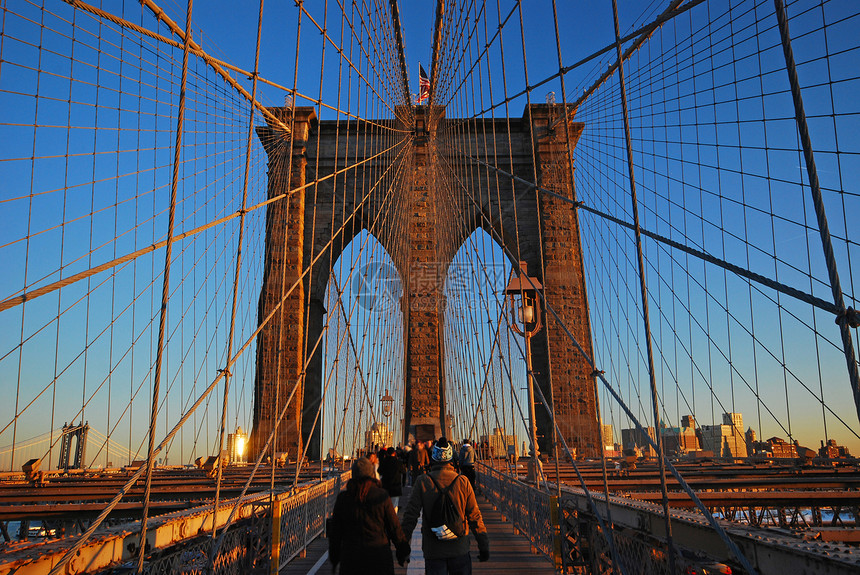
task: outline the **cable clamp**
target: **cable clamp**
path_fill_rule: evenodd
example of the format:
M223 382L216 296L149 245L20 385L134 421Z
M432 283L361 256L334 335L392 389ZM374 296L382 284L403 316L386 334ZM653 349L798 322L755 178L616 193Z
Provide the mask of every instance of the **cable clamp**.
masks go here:
M595 369L590 375L592 377L597 377L606 373L605 372L604 370L599 370Z
M855 328L860 327L860 313L852 307L848 307L845 311L838 314L835 319L835 323L841 326L846 323L848 327Z
M580 200L581 201L574 201L573 203L573 207L576 209L580 208L584 206L585 206L585 202Z

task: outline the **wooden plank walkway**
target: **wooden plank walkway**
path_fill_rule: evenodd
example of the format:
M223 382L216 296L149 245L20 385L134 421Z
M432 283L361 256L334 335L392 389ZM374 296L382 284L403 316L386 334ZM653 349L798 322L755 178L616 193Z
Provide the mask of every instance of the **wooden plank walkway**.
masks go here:
M483 563L477 562L477 545L472 537L473 557L473 573L499 573L539 575L551 575L555 573L554 565L540 552L532 553L529 541L524 537L515 532L510 522L503 522L501 513L492 509L491 505L481 496L478 496L479 505L490 537L490 561Z
M501 513L492 509L491 505L482 497L478 496L479 505L489 534L491 554L489 562L481 563L477 560L478 549L474 537L470 537L472 544L473 572L488 574L507 574L551 575L555 573L552 563L541 554L531 552L528 540L516 533L509 522L503 522ZM286 575L328 575L332 572L331 563L327 561L328 540L319 536L309 547L305 558L297 557L280 572ZM413 533L411 560L406 569L395 564L395 574L400 575L423 575L424 571L423 555L421 551L420 523ZM408 497L408 487L401 500L400 511L401 515Z

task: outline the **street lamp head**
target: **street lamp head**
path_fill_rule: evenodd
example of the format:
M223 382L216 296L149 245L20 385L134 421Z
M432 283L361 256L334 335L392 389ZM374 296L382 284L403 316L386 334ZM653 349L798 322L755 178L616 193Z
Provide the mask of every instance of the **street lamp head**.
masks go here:
M508 301L511 313L511 325L516 332L526 336L532 336L542 329L540 299L538 293L543 287L538 278L528 276L526 261L519 261L519 270L513 269L509 282L504 292Z
M381 395L381 400L382 412L385 417L389 417L391 415L394 401L394 398L389 394L389 390L386 388L385 393L382 397Z
M523 304L525 305L520 306L519 313L519 319L521 323L526 324L534 323L535 319L535 307L532 305L527 305Z

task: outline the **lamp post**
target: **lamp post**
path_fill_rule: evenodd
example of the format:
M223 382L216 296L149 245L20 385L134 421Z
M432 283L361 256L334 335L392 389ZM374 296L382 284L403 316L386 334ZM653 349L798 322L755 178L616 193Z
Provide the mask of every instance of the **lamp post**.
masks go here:
M542 329L541 309L540 300L537 293L543 287L537 278L528 276L526 261L519 261L519 270L512 270L509 282L504 292L510 308L512 329L517 333L524 336L525 341L528 383L527 388L528 397L530 442L532 447L528 473L528 478L536 483L539 479L537 470L539 454L535 418L534 383L532 363L530 338Z
M390 442L389 438L389 434L391 434L390 419L394 402L394 398L390 394L388 389L386 388L384 395L380 397L382 413L386 420L384 427L384 431L379 434L381 443L387 446Z
M394 398L389 394L389 390L386 388L384 395L380 397L383 416L387 418L392 414L392 410L394 401Z

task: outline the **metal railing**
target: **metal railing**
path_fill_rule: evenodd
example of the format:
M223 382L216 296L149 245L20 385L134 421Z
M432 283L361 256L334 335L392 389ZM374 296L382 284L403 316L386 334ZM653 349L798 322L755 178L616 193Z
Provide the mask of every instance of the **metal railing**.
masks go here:
M483 494L514 526L519 532L529 540L532 546L553 562L557 570L561 569L561 533L559 521L558 497L533 487L499 470L490 467L479 461L476 465L476 482Z
M164 550L157 550L146 558L143 571L147 575L204 575L210 573L221 575L243 575L266 565L269 534L267 516L261 503L253 503L257 508L251 516L231 526L226 533L214 562L214 569L209 569L210 558L213 542L210 533L203 534L189 541ZM101 573L130 573L134 572L128 563L118 568L108 569Z
M332 512L337 495L352 475L350 470L298 493L282 495L276 499L272 516L273 541L278 541L278 545L272 547L272 571L274 575L290 561L305 550L310 542L325 530L325 522Z
M670 551L666 542L662 505L611 494L608 499L604 493L591 491L591 502L583 489L561 485L562 498L559 503L566 565L575 571L602 575L611 573L672 575L668 560ZM808 530L803 537L792 534L789 530L760 528L748 524L718 519L726 533L751 561L756 573L794 573L801 565L807 573L852 574L860 572L860 562L855 549L841 543L810 539L814 532ZM676 572L707 572L724 563L736 574L747 573L707 520L698 510L670 508ZM608 545L607 533L600 528L595 513L599 513L610 528L620 565L616 563Z
M248 498L237 515L240 519L229 526L214 560L214 570L209 568L213 542L211 532L213 520L211 510L190 514L198 519L193 525L179 517L171 521L170 531L188 536L178 538L175 544L148 553L143 570L148 575L174 574L191 575L243 575L251 572L276 574L291 560L304 552L309 544L324 531L326 520L332 512L337 495L351 477L351 471L345 471L311 486L269 496L260 493ZM130 563L114 564L100 572L113 574L132 572ZM219 516L228 514L233 503L227 500L219 509ZM157 529L152 529L154 542ZM78 572L73 565L70 572Z
M675 561L675 571L671 569L665 534L665 520L661 505L616 495L607 496L598 492L587 494L583 489L561 484L561 499L517 479L509 469L494 469L483 463L477 463L477 483L486 498L530 541L532 546L553 561L557 571L566 573L668 575L728 567L735 573L747 573L701 513L696 510L671 509ZM746 557L752 557L756 573L792 572L801 564L810 572L840 574L859 573L860 561L850 547L833 542L813 541L792 535L783 530L765 529L742 523L720 520L722 527ZM609 545L610 534L617 552L613 555ZM597 517L598 512L609 531L605 531Z

